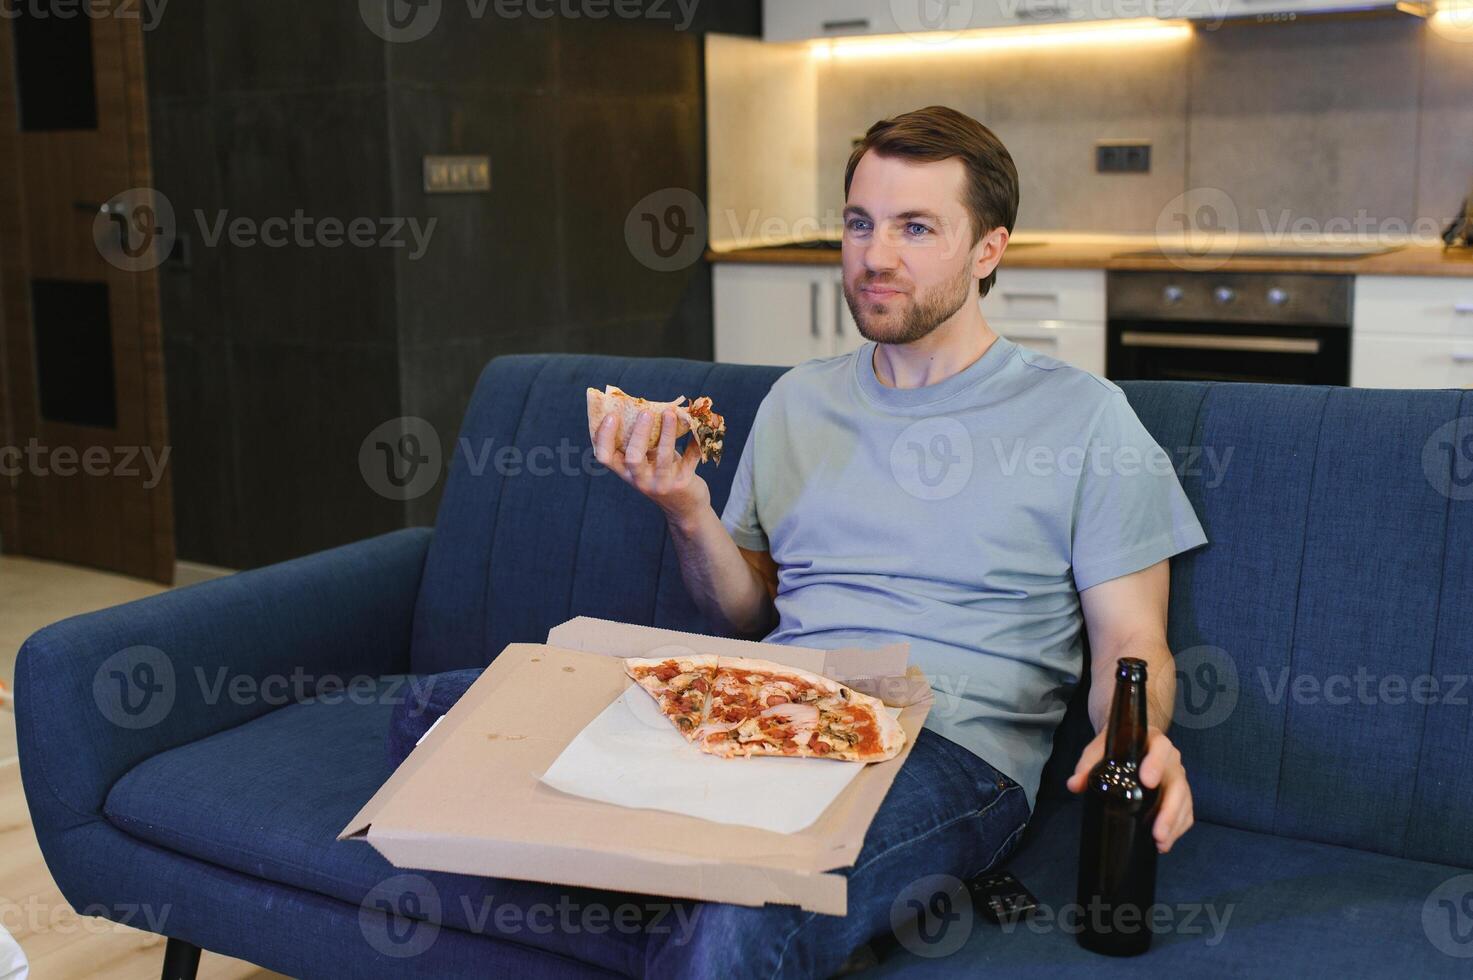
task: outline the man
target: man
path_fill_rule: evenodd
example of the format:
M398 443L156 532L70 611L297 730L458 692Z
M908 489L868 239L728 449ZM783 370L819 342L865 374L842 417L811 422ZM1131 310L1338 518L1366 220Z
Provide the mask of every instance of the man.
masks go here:
M1192 824L1191 794L1179 754L1167 736L1176 683L1165 631L1170 557L1207 540L1166 457L1144 429L1116 385L999 337L983 319L978 301L992 287L1017 214L1018 180L1012 159L994 133L954 109L931 107L875 124L848 161L843 256L845 298L867 343L854 353L805 362L779 379L760 405L721 518L714 513L694 444L675 454L673 418L665 418L661 443L648 456L628 458L613 450L616 422L607 421L595 437L597 458L663 508L687 587L706 615L736 635L827 648L905 640L938 691L938 700L876 818L850 876L850 913L843 917L712 904L703 907L689 948L651 950L650 968L802 976L831 974L864 941L889 928L892 902L910 882L932 873L968 878L1005 860L1029 817L1053 734L1083 668L1081 625L1087 629L1092 652L1091 718L1099 734L1082 755L1068 788L1078 793L1101 754L1115 664L1124 655L1148 662L1150 737L1141 779L1162 792L1153 836L1164 853ZM651 419L635 425L631 444L644 445Z

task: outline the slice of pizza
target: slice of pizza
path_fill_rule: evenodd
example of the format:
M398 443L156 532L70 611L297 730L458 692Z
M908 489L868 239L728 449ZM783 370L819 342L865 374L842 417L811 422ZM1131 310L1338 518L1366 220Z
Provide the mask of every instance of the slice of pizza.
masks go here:
M713 655L693 655L660 659L640 658L625 658L625 672L653 697L662 712L688 740L692 740L705 719L708 697L714 680L718 658Z
M602 393L591 387L586 389L587 415L590 437L594 439L600 425L608 414L615 414L620 420L615 440L615 449L628 453L627 441L641 411L650 411L653 415L645 453L658 445L663 423L663 412L667 409L674 411L676 422L676 438L692 433L703 462L715 462L718 466L721 460L725 433L724 417L712 411L712 399L706 396L698 397L687 406L683 395L670 402L656 402L629 395L614 385L607 385Z
M722 657L714 677L704 722L694 734L701 750L724 757L770 755L830 758L843 761L876 762L893 758L905 745L905 732L880 700L821 676L766 660Z

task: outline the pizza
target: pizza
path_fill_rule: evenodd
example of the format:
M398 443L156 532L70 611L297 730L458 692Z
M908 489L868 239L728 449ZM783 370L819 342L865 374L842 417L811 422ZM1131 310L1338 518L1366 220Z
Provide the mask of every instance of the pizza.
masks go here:
M670 402L655 402L629 395L613 385L608 385L602 393L591 387L586 390L587 414L590 438L594 439L600 425L609 414L616 414L620 420L615 439L615 449L628 453L626 441L642 411L650 411L653 417L645 453L657 447L662 429L664 410L674 410L676 418L676 439L691 432L704 462L720 464L725 434L724 417L712 411L712 400L705 396L699 397L686 406L684 395Z
M712 654L660 659L631 658L625 659L626 673L654 697L662 712L688 740L692 740L705 715L706 702L714 680L718 658Z
M824 758L865 763L892 759L905 745L905 732L880 700L825 677L770 661L748 658L701 656L661 660L626 659L626 672L653 697L682 734L704 752L726 758L771 755Z

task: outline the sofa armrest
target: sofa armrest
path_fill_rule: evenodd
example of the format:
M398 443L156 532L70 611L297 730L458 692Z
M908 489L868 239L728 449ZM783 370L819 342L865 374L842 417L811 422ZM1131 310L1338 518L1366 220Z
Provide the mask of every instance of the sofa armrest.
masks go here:
M149 757L235 726L331 686L408 671L412 620L431 530L412 528L62 621L38 631L23 645L17 665L15 701L21 773L37 832L42 837L99 818L107 794L118 778Z

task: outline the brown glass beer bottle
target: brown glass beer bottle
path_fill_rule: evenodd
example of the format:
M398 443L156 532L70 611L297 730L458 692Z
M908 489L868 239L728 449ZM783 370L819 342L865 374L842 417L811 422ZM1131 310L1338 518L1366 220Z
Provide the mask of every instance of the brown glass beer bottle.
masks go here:
M1139 767L1145 757L1147 737L1146 663L1138 658L1119 659L1113 700L1107 725L1104 757L1089 774L1084 798L1077 900L1080 906L1079 945L1095 952L1122 957L1144 953L1151 943L1150 911L1154 902L1157 850L1151 833L1158 802L1158 792L1140 784Z

